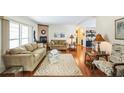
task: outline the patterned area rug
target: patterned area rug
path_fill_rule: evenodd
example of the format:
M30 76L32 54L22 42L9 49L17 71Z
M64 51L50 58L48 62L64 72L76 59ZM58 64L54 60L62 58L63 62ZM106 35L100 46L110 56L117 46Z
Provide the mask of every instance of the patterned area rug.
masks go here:
M50 62L48 56L46 56L46 57L41 65L35 73L34 76L83 76L83 75L77 65L72 55L73 54L59 54L58 61L54 63Z

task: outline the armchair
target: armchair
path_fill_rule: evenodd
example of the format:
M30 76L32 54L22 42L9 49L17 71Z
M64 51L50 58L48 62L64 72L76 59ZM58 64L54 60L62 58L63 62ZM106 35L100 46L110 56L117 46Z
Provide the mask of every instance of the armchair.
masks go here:
M94 65L108 76L124 76L124 45L115 44L113 45L112 46L112 52L110 56L109 61L98 60L94 60L93 63L94 64L96 64Z

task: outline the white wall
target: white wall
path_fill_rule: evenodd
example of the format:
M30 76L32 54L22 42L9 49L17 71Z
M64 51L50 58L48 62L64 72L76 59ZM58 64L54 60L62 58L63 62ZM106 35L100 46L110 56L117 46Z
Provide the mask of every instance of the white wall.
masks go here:
M80 30L85 34L86 29L90 29L88 28L92 29L90 28L95 29L96 22L95 24L94 20L93 20L89 20L85 22L80 24L81 25L76 26L78 25L51 25L50 24L48 33L49 39L49 41L57 39L62 39L67 40L68 43L68 41L71 42L69 40L71 39L69 38L71 34L75 35L77 28L79 27ZM66 34L67 36L64 38L54 38L54 33L61 33L61 32ZM83 42L83 46L87 45L86 44L85 36L84 35ZM75 40L76 42L76 38L75 36ZM91 21L91 23L89 22Z
M73 34L74 35L76 31L76 25L50 25L49 28L48 32L49 40L49 41L57 39L60 39L65 40L69 39L70 35ZM54 33L63 33L67 36L64 38L54 38Z
M124 40L115 40L115 20L123 17L119 16L98 16L100 17L96 17L96 29L97 33L98 33L102 34L104 38L107 42L105 42L101 44L101 48L104 50L105 49L107 49L107 51L111 52L111 44L116 43L120 44L124 44Z
M90 28L95 28L96 26L96 17L92 17L82 23L81 26L82 24L85 28L89 29Z

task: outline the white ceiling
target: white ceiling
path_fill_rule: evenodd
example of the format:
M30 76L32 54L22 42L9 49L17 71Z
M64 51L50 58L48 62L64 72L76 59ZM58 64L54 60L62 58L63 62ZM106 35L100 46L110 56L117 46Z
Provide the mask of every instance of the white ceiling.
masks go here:
M92 19L90 18L94 18L95 17L87 16L28 16L28 18L34 21L39 24L53 25L54 24L72 24L77 25L86 21L87 20Z

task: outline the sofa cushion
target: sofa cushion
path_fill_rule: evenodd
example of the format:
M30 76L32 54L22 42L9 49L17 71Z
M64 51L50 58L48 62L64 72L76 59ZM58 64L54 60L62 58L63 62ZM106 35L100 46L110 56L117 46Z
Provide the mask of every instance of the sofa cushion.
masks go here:
M65 45L66 44L66 40L51 40L50 44L55 45Z
M54 44L58 44L59 41L57 40L53 40Z
M112 50L111 56L112 55L117 56L121 56L120 50Z
M8 54L30 54L31 52L24 49L25 48L19 47L18 48L14 48L9 50L7 53Z
M47 50L45 48L42 48L35 50L31 53L35 54L39 54L42 53L40 54L45 53L43 52Z
M112 46L112 50L118 52L116 53L124 54L124 45L117 44L113 44Z
M27 50L32 52L34 50L32 45L30 44L26 44L25 47Z
M31 44L33 48L33 50L37 49L38 48L38 44L35 42L33 43L31 43Z
M56 44L55 43L54 40L51 40L50 43L52 45Z
M27 50L25 47L25 46L24 47L23 45L19 47L23 49L26 50Z
M112 47L112 52L110 57L110 61L115 62L113 63L118 63L122 62L124 51L124 45L117 44L113 44Z
M66 41L64 40L60 40L59 43L61 45L65 45Z
M124 45L121 52L124 56Z
M44 48L43 43L39 43L38 46L38 48L43 48L43 46Z
M110 57L110 61L114 63L121 63L121 58L119 56L111 55Z
M122 57L122 61L124 64L124 55L120 56Z
M21 54L32 54L32 52L28 51L22 51Z

